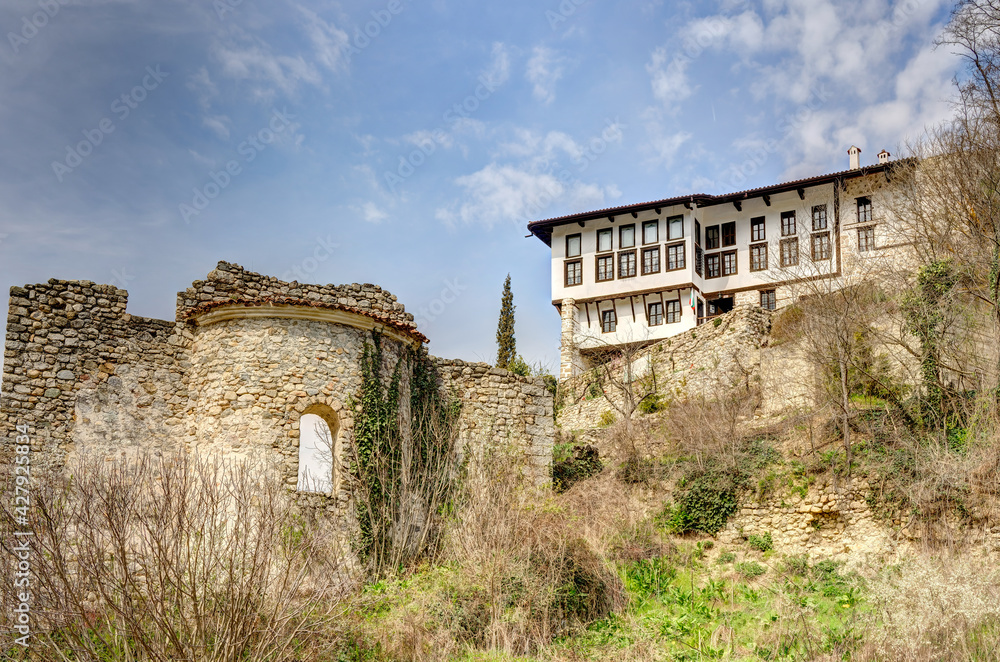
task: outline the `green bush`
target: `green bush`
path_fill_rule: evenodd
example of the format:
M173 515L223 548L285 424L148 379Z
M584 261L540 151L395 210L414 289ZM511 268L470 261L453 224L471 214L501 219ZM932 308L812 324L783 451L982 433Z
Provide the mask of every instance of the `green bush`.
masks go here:
M610 410L605 410L601 415L599 422L599 427L609 427L614 424L617 418L614 412Z
M663 399L659 396L655 394L651 394L639 402L638 408L641 413L645 414L649 414L661 411L666 408Z
M667 519L666 525L669 530L675 533L699 531L715 535L738 509L738 487L733 475L726 471L715 470L699 472L683 478L679 485L681 492Z
M591 445L573 445L570 456L554 462L552 468L552 481L554 491L558 493L566 491L574 484L584 479L600 473L603 467L597 448Z
M753 548L765 553L773 549L773 542L771 532L767 531L762 535L751 534L747 540L748 544Z
M727 551L721 553L717 559L717 564L725 564L733 562L736 558L736 554L732 552Z
M764 566L754 561L736 563L736 570L739 574L748 579L752 579L760 576L766 573L767 568Z

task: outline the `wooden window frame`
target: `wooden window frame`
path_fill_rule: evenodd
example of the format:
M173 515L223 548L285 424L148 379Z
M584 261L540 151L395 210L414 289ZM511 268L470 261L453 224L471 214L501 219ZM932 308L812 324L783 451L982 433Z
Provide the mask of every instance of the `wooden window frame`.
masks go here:
M609 253L605 254L600 254L595 257L595 282L609 282L615 280L615 262L613 253ZM610 260L611 264L610 271L609 269L610 276L606 278L600 278L601 270L601 260Z
M705 279L712 279L721 277L721 253L705 254ZM713 260L716 261L717 273L714 275L711 274L710 264Z
M633 223L619 226L619 250L635 248L636 246L636 240L635 231L636 225ZM623 239L623 236L627 228L631 228L632 232L632 241L630 245L626 246Z
M614 235L613 228L597 229L597 234L596 253L611 253L614 249L614 244L613 239ZM601 237L605 232L610 238L609 242L610 246L609 248L602 250L600 247Z
M669 272L682 270L686 268L686 242L682 241L666 245L666 251L664 265L664 272ZM680 265L670 269L670 259L671 249L677 249L679 246L681 250L681 256Z
M830 231L818 232L811 235L811 257L813 261L826 261L832 259L832 246L830 240ZM817 239L825 239L826 256L817 256Z
M565 236L565 257L569 259L570 258L574 258L581 257L582 253L582 235L578 233L570 234ZM570 255L570 246L569 248L570 239L576 237L579 241L580 252L574 255Z
M759 290L760 298L760 307L766 310L776 310L776 289ZM771 305L765 305L766 297L770 300L766 301Z
M714 250L720 248L721 244L721 233L719 225L705 227L705 250ZM709 235L714 231L715 236L714 239L714 244Z
M648 275L660 273L662 266L660 258L660 246L647 247L642 249L642 275ZM656 262L656 270L646 270L646 261L645 257L647 253L655 253L657 255Z
M798 237L792 237L781 240L779 254L779 263L784 269L785 267L798 266L799 262L799 256ZM786 257L785 246L788 245L795 245L795 262L786 262Z
M617 317L615 307L610 309L600 311L601 321L602 333L613 333L616 331L617 323ZM610 329L605 329L605 315L610 313Z
M813 206L811 215L812 219L812 229L814 232L828 230L828 226L827 205L825 204ZM821 218L822 226L817 223Z
M866 196L863 196L856 198L856 203L857 223L871 223L873 220L873 205L870 197Z
M677 215L666 218L666 234L665 241L672 242L685 239L684 230L684 215ZM680 236L671 236L671 225L676 222L679 222L680 228Z
M751 231L751 242L766 241L766 228L765 217L761 216L762 217L754 217L750 219Z
M664 315L664 322L667 324L672 324L678 323L682 322L683 312L680 299L674 299L665 302ZM674 316L674 320L670 318Z
M695 271L699 276L703 276L704 270L704 251L701 246L696 244L695 247Z
M875 225L869 225L867 226L857 228L857 244L859 253L875 251ZM862 239L863 235L870 238L870 241L866 239L863 248Z
M734 221L721 224L720 236L721 244L723 248L736 245L736 222ZM732 240L727 242L727 233L732 234L728 238Z
M617 268L615 272L616 278L621 279L634 278L638 274L638 270L636 260L636 249L630 249L618 252ZM622 259L631 256L631 274L622 274L622 268L628 261Z
M724 277L738 275L738 251L734 250L729 251L725 251L721 253L722 259L720 264L721 268L721 276ZM733 271L727 273L725 269L727 258L732 258L732 263Z
M701 223L696 219L694 222L694 240L697 245L702 245L702 236Z
M564 264L564 287L572 287L582 285L583 280L582 275L582 259L578 258L576 259L566 260ZM569 283L569 270L571 265L577 265L579 268L579 281L575 283Z
M647 326L658 326L664 324L664 315L663 302L657 301L655 302L650 302L647 306ZM659 307L659 321L654 321L653 307L655 306Z
M750 247L750 271L753 272L766 271L768 268L768 261L769 257L768 252L768 243L761 243L759 244L752 244ZM762 266L755 267L754 252L763 250L763 261Z
M781 237L790 237L797 236L797 222L795 210L790 211L785 211L780 213L781 225Z
M648 245L659 243L658 237L659 223L659 219L655 220L642 222L642 245ZM652 241L646 241L646 230L650 227L654 228L654 237Z

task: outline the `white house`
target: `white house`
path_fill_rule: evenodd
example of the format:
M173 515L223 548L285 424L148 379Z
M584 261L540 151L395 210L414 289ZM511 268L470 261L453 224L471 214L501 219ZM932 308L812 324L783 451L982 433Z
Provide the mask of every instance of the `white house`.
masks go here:
M883 149L876 165L860 167L860 149L851 146L849 170L722 195L692 194L529 222L529 231L551 247L552 301L562 316L562 348L560 378L565 380L586 366L587 351L627 343L646 343L676 335L746 302L774 310L790 296L788 286L804 278L840 277L848 251L861 255L879 253L897 244L896 234L888 230L878 210L895 163Z

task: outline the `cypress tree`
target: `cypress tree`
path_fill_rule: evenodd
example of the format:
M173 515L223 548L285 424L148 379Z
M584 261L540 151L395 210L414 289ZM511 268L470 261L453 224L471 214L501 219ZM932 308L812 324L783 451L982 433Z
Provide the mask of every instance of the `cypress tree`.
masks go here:
M511 288L511 279L508 273L504 284L501 308L497 332L497 343L498 349L496 367L508 369L516 356L514 329L514 312L515 308Z

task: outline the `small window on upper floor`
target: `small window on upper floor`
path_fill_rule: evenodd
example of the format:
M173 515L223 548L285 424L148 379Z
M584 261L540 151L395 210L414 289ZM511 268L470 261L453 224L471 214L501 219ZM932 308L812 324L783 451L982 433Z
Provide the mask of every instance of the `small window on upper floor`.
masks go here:
M645 244L658 243L658 220L653 221L647 221L642 223L643 233L643 243Z
M857 200L857 219L859 223L870 222L872 221L872 203L870 197L859 197Z
M827 218L827 206L823 205L812 206L812 227L813 231L818 231L827 229L828 225Z
M722 236L722 247L732 246L736 244L736 223L734 222L723 223L721 232Z
M619 228L619 249L631 248L635 246L635 224L630 224L628 225L624 225Z
M765 231L765 217L756 217L751 219L751 242L757 242L766 240Z
M570 258L573 257L577 257L581 255L582 248L581 235L579 234L566 235L566 257Z
M705 250L712 250L720 247L720 242L719 225L706 227L705 232L705 237L706 241L705 246Z
M695 228L694 239L696 244L701 244L702 238L701 225L699 221L695 220L694 224Z
M680 239L684 237L683 226L683 216L676 216L667 219L668 235L667 240L670 241Z
M597 230L597 252L604 252L612 250L612 229Z
M781 212L781 236L791 236L797 234L795 211L787 211L785 212Z

